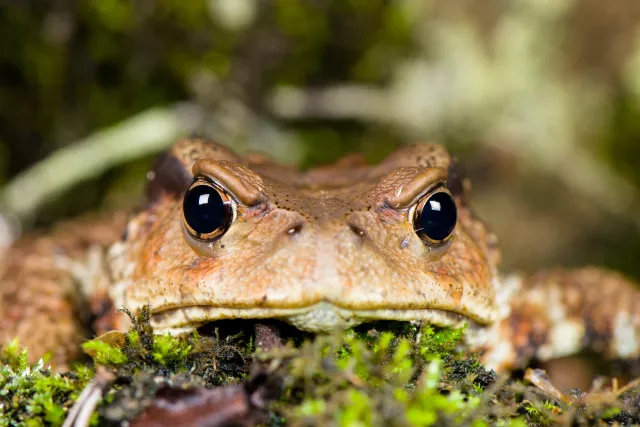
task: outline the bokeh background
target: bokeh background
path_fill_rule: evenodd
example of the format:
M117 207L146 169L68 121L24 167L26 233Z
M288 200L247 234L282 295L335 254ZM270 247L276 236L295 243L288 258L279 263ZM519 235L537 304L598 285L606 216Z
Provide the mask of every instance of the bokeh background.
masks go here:
M94 0L0 0L0 186L0 203L6 217L17 218L25 228L44 226L87 210L132 208L140 204L146 173L155 154L179 137L196 131L240 150L260 149L285 162L309 166L331 161L347 152L362 151L375 162L404 142L438 141L458 156L473 184L474 208L491 224L502 242L505 269L533 270L542 266L596 264L609 266L640 279L640 2L636 0L335 0ZM45 170L33 166L59 152L80 153ZM65 174L76 169L81 177L66 181ZM65 181L56 192L46 187L57 180ZM101 149L77 150L88 144Z

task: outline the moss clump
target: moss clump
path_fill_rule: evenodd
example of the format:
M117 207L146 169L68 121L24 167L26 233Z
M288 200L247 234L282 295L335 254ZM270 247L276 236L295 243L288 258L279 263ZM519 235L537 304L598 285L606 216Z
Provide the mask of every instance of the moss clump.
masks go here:
M254 350L252 341L241 334L233 335L222 338L215 332L213 336L201 336L196 332L179 336L154 334L150 324L150 310L145 306L136 317L127 312L132 322L132 328L128 333L110 332L84 344L83 348L92 358L96 364L103 365L109 368L118 376L131 376L142 373L166 376L185 372L189 372L204 379L208 387L229 384L244 379ZM213 373L207 370L213 368Z
M158 392L169 389L208 388L246 382L250 384L259 378L277 386L278 393L268 397L262 411L268 425L383 425L402 426L465 425L477 427L493 425L508 426L569 424L588 425L607 423L630 424L638 421L640 396L638 388L631 387L619 393L607 392L588 399L586 394L575 393L571 400L559 401L544 391L517 378L498 378L494 372L485 370L475 355L458 352L458 346L465 329L443 329L398 322L379 322L330 336L309 337L303 340L291 340L284 346L267 352L255 351L252 338L241 334L223 336L215 327L210 335L191 334L180 337L154 335L149 323L149 309L144 309L133 321L132 330L125 334L112 332L86 343L84 347L97 365L111 373L103 397L92 419L92 423L115 424L136 419L156 398ZM0 426L19 425L61 425L72 403L95 373L91 368L79 365L68 374L56 374L45 368L42 361L34 366L28 366L25 352L14 342L3 352L0 385Z
M213 336L201 336L195 332L177 337L168 334L162 335L154 334L149 322L150 318L150 310L146 306L136 317L127 312L133 325L128 333L111 332L85 343L83 347L97 365L102 365L115 375L112 387L108 390L98 411L103 422L118 423L135 418L146 407L150 404L158 390L167 387L189 388L194 387L216 387L244 381L247 377L253 350L253 342L241 334L221 338L216 332Z
M102 365L117 366L127 363L128 359L124 354L121 348L112 340L116 340L120 341L121 334L115 333L108 333L103 337L85 342L83 346L84 351L91 355L95 362ZM130 332L130 334L134 334L135 332Z
M0 426L28 426L61 425L66 417L66 413L82 390L94 375L94 371L84 365L77 365L72 371L62 374L52 372L50 368L45 367L45 362L42 358L35 365L30 365L27 361L28 354L26 349L21 349L18 341L14 339L4 350L0 359L1 364L0 371ZM92 419L94 423L98 420L96 413Z
M357 330L330 337L318 337L313 341L305 342L291 357L280 374L287 385L280 400L271 408L281 415L281 419L294 425L457 425L488 425L488 421L511 425L522 424L514 410L505 413L502 417L489 419L482 408L488 398L480 394L482 386L474 386L476 378L489 375L473 356L465 356L455 351L465 329L437 329L405 324L401 327L384 325L385 333L370 328L366 334Z

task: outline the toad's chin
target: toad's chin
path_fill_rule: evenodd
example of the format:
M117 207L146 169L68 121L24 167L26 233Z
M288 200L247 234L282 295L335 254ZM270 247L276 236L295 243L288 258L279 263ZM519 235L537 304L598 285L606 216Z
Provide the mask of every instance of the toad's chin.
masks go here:
M343 308L327 302L321 302L309 306L297 308L230 308L200 305L171 308L152 313L151 323L156 333L165 333L178 334L190 331L206 323L226 319L275 319L284 321L303 331L315 333L326 333L355 326L362 323L380 320L411 321L420 321L443 327L458 327L466 323L475 324L473 320L459 313L437 309L389 309L355 310Z

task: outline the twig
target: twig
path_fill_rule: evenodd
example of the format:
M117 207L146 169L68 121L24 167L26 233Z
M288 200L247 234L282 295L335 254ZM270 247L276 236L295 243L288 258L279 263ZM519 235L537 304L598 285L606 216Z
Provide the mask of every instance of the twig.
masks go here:
M0 207L9 217L14 216L22 220L31 216L42 203L55 197L76 183L99 175L109 168L140 157L162 151L172 143L177 137L194 131L201 115L200 109L188 103L162 108L153 108L97 133L64 147L21 173L2 189L0 196Z
M68 413L62 427L88 427L90 422L91 417L100 400L103 396L105 387L111 383L115 379L114 375L103 368L99 368L96 373L95 377L87 384Z

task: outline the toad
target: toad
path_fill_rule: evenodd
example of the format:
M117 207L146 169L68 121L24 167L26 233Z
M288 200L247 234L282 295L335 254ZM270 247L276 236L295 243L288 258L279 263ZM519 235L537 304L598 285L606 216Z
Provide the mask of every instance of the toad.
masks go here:
M376 166L367 165L360 156L347 156L334 164L303 171L278 164L261 155L238 156L225 147L203 139L185 139L177 142L149 175L147 207L135 214L83 219L60 225L47 234L33 234L18 241L0 261L0 343L17 336L34 356L53 349L55 363L63 364L77 356L90 324L95 332L112 328L127 329L126 316L114 313L114 306L134 311L149 304L156 333L185 333L210 322L226 319L279 319L303 331L326 333L377 320L424 322L439 326L467 326L465 342L470 349L480 351L486 365L501 370L522 366L532 359L547 360L590 348L610 357L633 358L640 356L640 295L633 283L617 273L593 267L574 270L555 269L531 275L503 275L498 272L500 253L496 237L469 207L470 187L460 175L453 159L442 146L422 144L402 147Z

